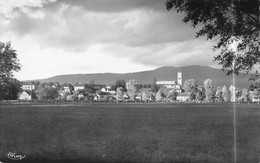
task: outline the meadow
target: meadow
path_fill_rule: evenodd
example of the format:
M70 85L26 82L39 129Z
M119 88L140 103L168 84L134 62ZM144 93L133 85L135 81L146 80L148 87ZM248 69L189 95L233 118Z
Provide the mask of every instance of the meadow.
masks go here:
M142 104L117 104L63 103L56 104L54 103L35 103L31 104L0 104L0 162L7 162L76 162L154 162L199 163L203 162L222 163L229 163L233 162L242 163L260 163L260 105L256 104ZM25 156L25 158L19 161L13 161L6 156L10 152ZM234 106L236 118L234 119Z

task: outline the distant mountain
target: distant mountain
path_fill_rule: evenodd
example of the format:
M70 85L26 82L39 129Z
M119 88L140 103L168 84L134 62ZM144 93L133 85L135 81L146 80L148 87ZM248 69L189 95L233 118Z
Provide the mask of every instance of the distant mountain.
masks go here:
M118 74L120 73L104 73L82 74L78 74L60 75L45 79L38 80L41 82L58 82L62 84L65 83L69 83L73 84L77 82L80 83L88 83L92 80L94 80L96 84L107 84L114 83L118 80L122 79L125 80L132 79L136 79L140 83L152 83L154 79L159 80L177 80L177 73L179 70L182 72L183 82L188 79L194 79L198 81L199 85L203 85L203 81L207 79L211 79L215 84L215 85L222 86L226 85L228 87L233 83L232 76L227 76L225 72L221 70L205 66L201 66L195 65L196 66L174 67L170 67L172 66L158 68L154 70L130 73ZM236 77L236 86L240 88L248 88L250 83L248 80L250 76L249 74L241 74Z

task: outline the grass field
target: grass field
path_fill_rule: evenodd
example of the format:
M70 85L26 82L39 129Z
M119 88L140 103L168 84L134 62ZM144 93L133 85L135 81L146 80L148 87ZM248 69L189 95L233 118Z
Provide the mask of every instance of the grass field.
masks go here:
M10 152L27 156L23 160L14 162L114 162L172 162L183 163L190 162L194 163L209 162L230 163L235 161L234 152L234 112L232 104L79 104L56 104L18 104L0 105L0 161L5 162L13 162L6 156ZM236 104L236 159L238 163L260 163L260 105L254 104Z

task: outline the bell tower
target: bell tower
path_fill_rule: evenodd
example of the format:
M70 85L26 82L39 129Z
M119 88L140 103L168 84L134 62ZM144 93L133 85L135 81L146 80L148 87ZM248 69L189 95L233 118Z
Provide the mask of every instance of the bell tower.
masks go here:
M180 70L180 68L177 74L177 84L181 85L182 87L182 74Z

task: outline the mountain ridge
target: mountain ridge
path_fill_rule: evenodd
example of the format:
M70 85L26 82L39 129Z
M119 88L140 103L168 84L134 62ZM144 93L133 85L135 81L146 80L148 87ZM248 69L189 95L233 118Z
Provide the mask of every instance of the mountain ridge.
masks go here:
M216 85L221 86L225 86L229 87L232 83L233 85L232 76L227 76L225 71L218 69L206 66L194 65L189 66L178 67L170 66L166 66L157 68L153 70L149 70L137 72L125 73L99 73L77 74L69 74L57 75L49 78L37 80L41 82L58 82L62 84L65 83L69 83L73 84L77 82L80 83L88 83L93 80L94 80L96 84L109 84L114 83L118 80L122 79L123 80L136 79L139 83L144 84L149 84L153 82L154 78L158 81L161 80L177 80L177 72L180 70L182 73L183 79L183 83L188 79L194 79L198 81L199 85L203 85L203 81L207 79L211 79ZM248 79L250 78L250 74L241 73L237 76L235 81L237 87L242 88L248 88L251 83Z

